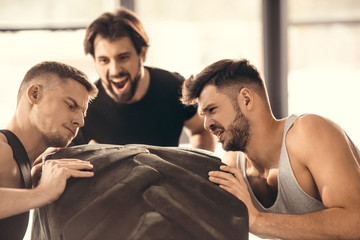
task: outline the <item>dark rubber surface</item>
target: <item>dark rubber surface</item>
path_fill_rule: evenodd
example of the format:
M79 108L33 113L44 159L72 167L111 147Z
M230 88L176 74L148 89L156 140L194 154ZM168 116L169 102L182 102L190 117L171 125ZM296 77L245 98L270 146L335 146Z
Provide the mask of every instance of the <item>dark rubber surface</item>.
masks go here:
M67 240L88 239L105 240L116 239L208 239L225 240L248 239L248 218L246 206L239 200L208 180L208 172L212 170L218 170L221 163L220 159L204 151L172 147L159 147L143 145L83 145L65 149L51 156L51 158L77 158L90 161L94 166L95 177L83 179L70 179L64 193L57 201L34 212L32 239L49 240L63 239Z

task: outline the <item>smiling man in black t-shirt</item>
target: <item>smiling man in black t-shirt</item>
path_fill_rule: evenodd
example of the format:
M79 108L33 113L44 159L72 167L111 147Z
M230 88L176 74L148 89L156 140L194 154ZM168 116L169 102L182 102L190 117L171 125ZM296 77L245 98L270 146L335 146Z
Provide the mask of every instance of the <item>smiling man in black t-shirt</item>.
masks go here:
M178 146L181 133L184 125L190 139L190 143L194 147L214 151L215 147L215 138L204 129L202 117L197 113L196 107L186 107L178 100L181 96L181 86L184 79L181 75L156 68L144 67L148 46L148 38L141 22L133 12L125 9L121 9L113 13L105 13L91 23L87 29L84 43L85 53L93 56L96 68L101 80L95 83L99 89L99 96L90 104L86 119L86 123L72 143L72 145L86 144L90 142L113 144L145 144L163 146Z

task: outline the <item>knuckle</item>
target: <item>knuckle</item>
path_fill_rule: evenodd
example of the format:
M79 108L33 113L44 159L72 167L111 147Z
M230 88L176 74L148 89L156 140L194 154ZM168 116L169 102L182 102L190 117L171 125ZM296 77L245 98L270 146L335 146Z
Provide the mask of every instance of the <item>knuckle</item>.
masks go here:
M52 166L53 167L57 165L57 161L55 160L48 160L44 162L46 163L45 164L49 166Z

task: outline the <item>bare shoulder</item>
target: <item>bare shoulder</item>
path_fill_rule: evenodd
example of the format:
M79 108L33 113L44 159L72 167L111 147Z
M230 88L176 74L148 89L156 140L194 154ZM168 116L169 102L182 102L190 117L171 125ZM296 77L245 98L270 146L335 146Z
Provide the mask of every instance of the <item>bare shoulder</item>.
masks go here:
M11 187L16 186L18 185L14 185L14 179L16 180L18 178L15 178L18 174L19 170L18 170L16 162L14 161L12 149L11 148L8 144L6 138L3 134L0 133L0 183L0 187ZM15 184L18 184L17 181Z
M314 114L307 114L296 119L294 123L294 129L298 130L299 132L300 133L305 131L306 135L308 135L308 133L312 133L317 134L318 132L325 131L325 132L332 131L338 131L343 132L341 128L334 122L327 118Z
M1 133L0 134L0 167L0 187L12 187L16 188L21 187L21 176L20 171L16 162L13 155L13 152L10 146L7 142L7 140L5 136Z
M321 116L313 114L307 114L296 119L292 128L289 130L286 141L288 148L297 155L301 156L302 159L311 161L311 156L317 157L326 153L324 152L341 153L349 150L349 145L350 143L347 136L341 127L331 120Z
M330 143L335 141L339 138L330 138L333 137L340 137L343 141L346 137L346 135L342 129L334 122L324 117L317 115L313 114L309 114L300 117L296 119L293 126L290 130L288 134L288 139L302 145L303 147L307 145L316 143L316 147L318 144L323 145L323 143Z
M359 168L351 148L352 144L343 129L331 120L317 115L309 114L296 119L293 126L288 132L286 140L287 149L295 175L300 185L308 193L318 193L319 197L326 207L330 208L333 207L345 206L350 207L356 205L360 200L360 187L358 183L360 180ZM316 194L309 194L316 197Z
M2 167L5 162L9 161L9 157L11 160L13 157L12 150L7 141L6 137L1 133L0 134L0 165L1 163ZM2 169L1 167L0 169Z

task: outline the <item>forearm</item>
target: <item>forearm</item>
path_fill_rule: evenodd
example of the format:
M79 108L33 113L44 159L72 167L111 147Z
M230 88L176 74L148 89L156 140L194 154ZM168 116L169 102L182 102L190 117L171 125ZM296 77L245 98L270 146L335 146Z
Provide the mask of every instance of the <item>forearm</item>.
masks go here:
M353 209L334 208L308 214L298 215L274 214L270 213L261 213L256 218L253 225L250 228L250 232L261 237L268 238L293 239L359 239L360 237L360 216L359 209Z
M29 211L31 209L37 208L47 204L51 201L47 197L47 195L37 189L27 189L5 188L0 188L0 219L6 218L15 215L25 212Z
M202 149L208 150L214 152L215 150L216 144L216 140L213 135L210 132L204 131L203 132L191 135L189 138L190 143L192 147Z

